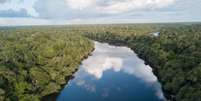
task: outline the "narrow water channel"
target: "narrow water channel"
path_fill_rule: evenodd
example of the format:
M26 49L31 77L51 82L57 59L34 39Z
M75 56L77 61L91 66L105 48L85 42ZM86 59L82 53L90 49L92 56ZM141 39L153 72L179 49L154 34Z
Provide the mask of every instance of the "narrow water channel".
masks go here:
M58 97L56 101L164 101L163 92L162 94L161 86L156 77L152 72L151 66L145 65L144 61L137 57L137 56L130 48L124 47L118 47L109 45L103 43L95 42L95 51L87 59L83 61L79 69L74 75L75 78L70 81L62 91Z

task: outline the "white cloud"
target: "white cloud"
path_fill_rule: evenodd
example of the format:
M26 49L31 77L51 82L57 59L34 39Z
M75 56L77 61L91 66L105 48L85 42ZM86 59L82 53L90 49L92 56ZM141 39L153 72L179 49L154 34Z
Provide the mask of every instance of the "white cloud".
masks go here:
M172 4L177 0L110 0L101 2L100 0L66 0L66 3L73 9L82 10L86 8L93 8L93 10L104 13L114 14L118 13L122 13L127 12L133 10L151 9L156 9L168 6L168 5Z
M111 5L109 5L105 7L101 7L99 8L108 13L121 13L133 10L148 9L156 9L164 7L174 3L176 1L174 0L130 0L120 1L116 1L112 0L110 4Z
M0 0L0 26L7 25L29 25L42 24L40 25L46 24L70 24L92 24L113 23L142 23L165 22L174 22L201 21L201 14L199 10L201 9L201 0ZM34 17L39 19L30 19ZM26 16L26 18L21 18ZM19 19L15 19L18 17ZM27 16L26 14L27 11Z
M34 6L34 5L37 0L6 0L5 2L1 3L0 4L0 11L12 10L17 12L18 11L22 10L22 9L26 10L29 15L34 17L38 17L40 15L35 11Z
M95 0L66 0L67 5L74 9L78 9L81 10L88 7L93 6L95 4Z

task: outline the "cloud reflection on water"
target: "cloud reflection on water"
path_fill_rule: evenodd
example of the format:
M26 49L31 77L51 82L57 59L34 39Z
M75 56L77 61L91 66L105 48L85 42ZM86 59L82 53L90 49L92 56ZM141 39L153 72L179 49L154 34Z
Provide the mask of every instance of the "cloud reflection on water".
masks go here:
M104 71L111 69L112 69L116 72L120 71L122 68L123 63L121 58L115 57L110 57L101 55L97 55L95 56L94 56L90 58L83 62L83 67L86 72L92 75L98 79L100 79L102 76Z
M100 79L101 78L104 71L111 69L113 69L115 72L122 71L129 74L133 75L147 82L153 82L157 81L157 80L156 76L153 75L152 70L148 65L145 65L143 60L139 59L136 55L131 49L124 47L119 47L111 46L107 44L103 44L96 42L95 43L95 51L91 54L94 55L90 57L82 62L82 66L84 69L84 70L98 79Z
M95 42L95 49L91 56L87 59L83 61L80 69L75 75L75 81L78 86L82 86L87 90L93 92L97 91L96 90L96 86L92 84L94 83L88 82L86 82L84 78L88 77L87 76L87 75L91 75L95 78L94 79L98 80L102 78L104 72L108 70L112 70L115 72L120 72L120 71L127 74L132 75L140 79L146 83L147 83L148 86L153 86L156 90L156 94L159 98L164 99L163 94L161 90L161 85L159 84L157 79L155 75L153 74L151 66L145 65L144 61L137 57L137 56L130 48L124 47L119 47L113 46L106 44ZM101 96L107 97L108 95L108 93L103 93L103 95ZM86 72L84 73L79 73L81 72Z

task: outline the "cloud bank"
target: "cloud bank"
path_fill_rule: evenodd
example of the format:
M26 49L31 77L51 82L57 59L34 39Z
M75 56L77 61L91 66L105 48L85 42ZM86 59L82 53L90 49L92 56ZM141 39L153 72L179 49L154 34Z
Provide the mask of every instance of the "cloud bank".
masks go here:
M43 20L50 20L45 23L47 24L54 24L50 22L59 21L55 24L71 24L76 23L76 24L95 23L134 23L157 22L174 22L197 21L201 21L201 12L199 11L201 8L201 0L0 0L0 19L7 19L22 20L22 21L18 23L12 24L12 22L7 22L7 24L4 24L5 21L0 21L0 25L21 25L25 25L29 24L34 26L36 22L32 22L34 20L38 20L39 23L42 20L41 24L44 24ZM21 19L26 19L33 20L26 22L21 22L24 20ZM16 22L18 21L13 21Z
M20 12L19 11L24 9L25 11L26 9L27 14L34 17L38 17L39 15L35 10L35 8L33 7L35 3L37 0L1 0L0 5L0 11L6 11L11 10L16 12Z
M158 9L172 4L177 0L102 0L104 1L100 0L66 0L67 5L68 5L73 9L79 10L83 10L87 9L92 8L98 12L102 13L115 14L122 13L134 10L154 9Z

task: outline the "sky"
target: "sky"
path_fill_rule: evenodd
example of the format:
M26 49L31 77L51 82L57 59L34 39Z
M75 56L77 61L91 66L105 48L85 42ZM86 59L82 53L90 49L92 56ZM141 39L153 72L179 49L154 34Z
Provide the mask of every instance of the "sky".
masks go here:
M188 22L201 21L201 0L0 0L0 26L33 25L52 25L75 24L92 24L113 23L144 23L167 22Z

